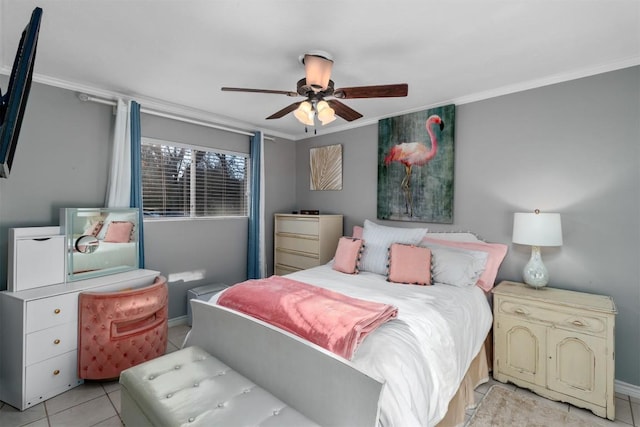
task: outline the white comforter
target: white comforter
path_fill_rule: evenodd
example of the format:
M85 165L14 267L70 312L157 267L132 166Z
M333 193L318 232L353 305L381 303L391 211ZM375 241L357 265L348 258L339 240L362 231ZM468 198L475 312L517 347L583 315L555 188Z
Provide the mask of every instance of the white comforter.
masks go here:
M461 288L446 285L420 286L395 284L386 281L385 277L364 271L357 275L348 275L334 271L329 264L287 275L292 279L334 290L353 297L395 305L399 309L397 319L386 323L366 338L358 348L352 361L367 374L386 380L381 403L381 426L434 426L443 418L447 411L448 404L455 393L472 360L481 348L492 323L492 314L483 291L477 287Z

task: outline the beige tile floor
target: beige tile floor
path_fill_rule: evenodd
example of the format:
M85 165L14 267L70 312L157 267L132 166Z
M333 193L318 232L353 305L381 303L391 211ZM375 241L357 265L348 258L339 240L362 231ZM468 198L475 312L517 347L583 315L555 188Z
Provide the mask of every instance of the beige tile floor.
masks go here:
M0 402L0 426L5 427L27 426L32 427L81 427L98 426L102 427L123 426L120 417L120 387L117 381L111 382L95 382L91 381L48 400L25 411L21 412L6 404ZM584 413L597 424L604 426L640 427L640 399L616 394L616 420L612 422L597 417L589 412L563 403L557 403L568 411L580 411ZM168 352L174 351L181 347L183 340L190 328L186 324L169 328L169 337ZM490 379L489 383L479 386L476 391L476 401L480 402L490 387L495 384L499 384L510 389L515 393L531 393L512 385L505 385ZM467 420L473 415L474 410L468 410L467 415Z

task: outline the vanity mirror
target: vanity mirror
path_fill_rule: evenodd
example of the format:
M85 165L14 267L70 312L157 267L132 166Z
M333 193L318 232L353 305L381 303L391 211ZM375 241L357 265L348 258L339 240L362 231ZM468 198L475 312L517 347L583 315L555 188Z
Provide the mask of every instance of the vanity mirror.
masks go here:
M139 268L138 251L138 243L140 239L138 223L140 211L136 208L64 208L61 213L61 229L66 238L67 257L66 280L71 281L112 274Z

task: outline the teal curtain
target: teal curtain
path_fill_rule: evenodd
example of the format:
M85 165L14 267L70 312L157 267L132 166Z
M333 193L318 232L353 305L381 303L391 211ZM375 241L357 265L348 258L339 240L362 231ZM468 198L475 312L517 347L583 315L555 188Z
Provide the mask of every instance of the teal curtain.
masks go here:
M141 137L140 114L140 104L131 100L130 109L130 130L131 152L131 182L130 207L134 207L139 209L139 216L138 223L140 240L138 245L139 251L139 268L144 268L145 264L144 251L143 213L142 198L142 175L141 152Z
M263 278L265 274L264 229L264 167L263 165L264 143L262 132L255 132L250 141L250 190L248 232L247 279Z

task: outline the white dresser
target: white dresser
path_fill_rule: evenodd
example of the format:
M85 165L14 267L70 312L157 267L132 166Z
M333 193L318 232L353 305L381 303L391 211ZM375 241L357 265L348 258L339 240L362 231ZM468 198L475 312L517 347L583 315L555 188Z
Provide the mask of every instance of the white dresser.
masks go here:
M324 264L331 260L335 254L339 238L343 235L343 215L308 215L286 214L275 214L274 241L274 274L282 275Z
M77 374L77 340L78 294L83 291L111 291L148 285L152 283L159 272L139 269L121 273L73 282L40 287L17 292L0 291L0 399L22 411L82 383Z
M589 409L597 415L613 420L615 416L614 375L614 334L616 307L611 297L550 288L535 289L519 283L501 282L494 290L494 379L503 382L508 381L531 390L543 396Z

